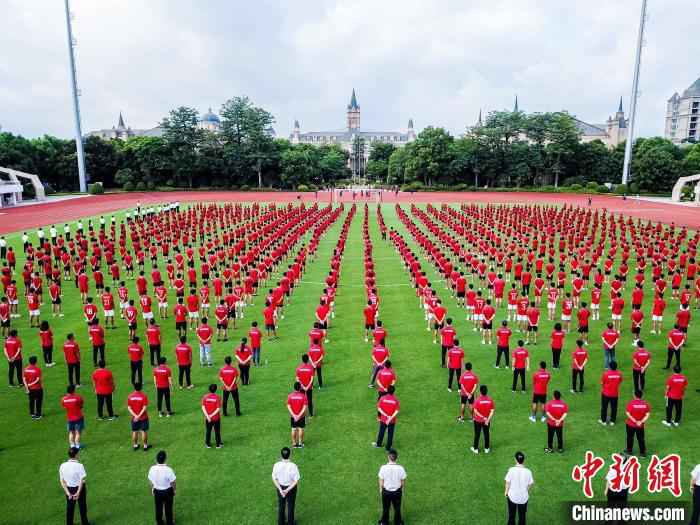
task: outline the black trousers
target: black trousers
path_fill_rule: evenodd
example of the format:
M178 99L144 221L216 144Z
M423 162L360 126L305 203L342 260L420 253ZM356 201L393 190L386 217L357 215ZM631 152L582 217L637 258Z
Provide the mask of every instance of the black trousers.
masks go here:
M80 363L67 364L68 370L68 383L71 385L80 384Z
M239 416L241 415L240 408L240 404L238 388L230 391L228 390L224 390L223 395L223 412L224 416L228 416L228 405L229 397L232 397L234 401L236 415Z
M667 351L667 357L666 368L670 368L674 355L676 359L676 365L681 366L680 348L676 350L669 348Z
M181 387L183 386L183 377L186 381L187 386L191 386L191 365L179 365L178 370L178 380Z
M372 370L370 381L370 384L373 385L375 384L376 378L379 371L382 370L383 366L381 365L373 365Z
M574 391L583 392L584 382L584 370L572 369L572 388ZM577 390L577 383L580 386Z
M379 428L376 443L378 447L381 447L382 445L385 433L386 431L387 437L386 450L390 450L392 447L395 428L395 423L387 424L380 421Z
M497 349L496 364L496 366L500 366L500 362L502 354L504 356L505 366L509 366L509 348L505 347L500 347L500 345Z
M66 498L67 505L66 512L66 521L67 525L74 525L74 520L75 508L77 503L79 510L81 525L89 525L87 514L86 486L84 485L77 500ZM68 487L68 491L72 494L74 494L78 491L78 487Z
M461 369L451 368L449 368L448 388L452 389L453 379L457 382L457 385L459 385L459 381L461 373Z
M547 425L547 448L552 450L555 435L557 439L558 449L561 450L564 448L563 441L563 427L556 427Z
M618 401L618 397L610 397L603 395L601 397L601 412L600 417L601 421L606 422L608 419L608 406L610 409L610 414L609 421L614 423L616 421Z
M41 416L42 414L43 393L43 389L39 389L31 390L30 388L28 396L29 404L29 409L30 415L35 416Z
M277 521L278 525L294 525L295 521L295 504L297 492L297 488L295 487L288 492L286 496L282 496L277 490L278 508L278 517ZM282 485L280 486L284 491L287 487Z
M525 368L513 368L512 391L515 391L518 379L520 377L521 389L523 391L525 391Z
M394 511L394 525L402 525L403 523L401 515L401 511L402 489L400 488L395 491L382 490L382 515L380 521L381 525L389 525L389 520L390 508L393 507Z
M633 370L633 378L635 392L637 390L643 391L645 387L645 373L639 370Z
M309 389L305 391L306 397L307 395L308 407L308 412L310 416L314 416L313 394L313 390L314 389L310 388Z
M51 346L47 347L42 347L43 358L45 364L48 364L53 362L52 353L53 355L53 348L54 347Z
M207 446L211 446L211 436L212 430L214 430L217 447L222 444L221 435L221 420L211 421L205 421L205 428L206 432L205 437L205 442Z
M174 492L172 488L164 490L154 490L155 512L156 521L157 525L174 525L173 514Z
M315 373L318 383L319 388L320 388L324 385L323 384L322 367L320 366L315 369Z
M241 377L241 381L243 385L249 385L250 365L239 365L239 369Z
M8 362L8 379L10 385L14 385L14 377L16 373L17 383L19 386L23 385L22 370L22 359L17 359L11 362Z
M698 525L700 518L700 486L696 485L693 492L693 502L692 513L691 518L688 525Z
M559 349L552 349L552 364L553 368L559 368L560 366L561 350Z
M474 421L474 441L473 448L478 449L481 435L483 431L484 439L484 448L489 450L490 446L490 426L480 422Z
M157 388L157 404L158 412L161 413L163 412L162 407L164 400L165 402L166 409L168 413L172 413L171 407L170 394L170 388Z
M156 366L160 359L161 355L161 349L160 345L149 345L150 356L150 360L151 366Z
M107 413L109 417L113 417L112 394L97 394L97 405L98 417L101 418L103 417L104 407L106 403Z
M507 497L508 513L508 525L516 525L516 513L518 517L517 521L518 525L525 525L526 523L527 502L523 504L518 504L514 503Z
M133 386L137 381L143 385L143 360L137 361L130 361L131 377L131 382ZM136 379L138 375L138 380Z
M93 363L96 367L99 361L104 361L105 361L105 345L103 344L101 345L93 345ZM99 360L98 359L98 353L99 355Z
M646 454L645 436L644 428L632 427L626 425L626 450L631 456L633 449L635 435L637 438L640 452L641 456Z
M682 412L682 399L671 399L667 399L666 412L666 421L670 423L674 412L675 409L675 416L674 420L676 423L680 423Z

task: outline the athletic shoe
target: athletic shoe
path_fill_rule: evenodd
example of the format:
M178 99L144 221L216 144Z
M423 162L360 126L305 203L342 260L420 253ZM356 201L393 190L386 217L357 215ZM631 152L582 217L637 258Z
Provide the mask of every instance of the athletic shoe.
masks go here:
M450 393L452 393L452 388L448 388L447 391Z
M552 453L553 451L553 450L549 448L545 448L544 451L546 453Z
M535 421L536 423L536 419L535 416L531 416L530 415L529 420L534 423Z
M490 452L490 448L485 448L484 451L484 453L489 454Z
M460 423L464 423L464 418L462 417L458 417L457 416L456 421Z
M139 446L137 445L133 445L132 449L134 452L138 450L139 450Z
M679 427L679 422L674 422L676 421L672 422L673 426L675 427ZM38 418L41 418L41 416L38 416Z
M470 450L475 454L479 454L479 450L474 448L475 447L471 447Z
M671 423L665 420L662 420L662 424L668 427L671 427Z
M205 448L210 449L211 449L211 446L206 444L205 443Z
M223 448L224 445L222 444L224 443L217 445L217 447L215 448L219 449Z
M540 420L541 422L545 422L547 418L545 417L547 416L542 416Z
M603 421L600 419L599 418L598 423L604 426L608 425L607 424L607 423Z
M614 426L615 424L615 422L611 421L607 423L609 424L607 425Z
M148 445L144 445L143 447L143 451L145 452L152 448L152 446Z

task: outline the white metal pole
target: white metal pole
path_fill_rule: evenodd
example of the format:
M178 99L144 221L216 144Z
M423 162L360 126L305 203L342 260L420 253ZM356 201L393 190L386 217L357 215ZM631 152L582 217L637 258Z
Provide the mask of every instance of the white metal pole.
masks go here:
M635 64L632 87L630 111L630 116L628 128L628 133L626 141L622 179L622 184L627 184L629 180L632 149L634 138L634 131L636 116L641 57L644 35L646 15L647 0L642 0L641 11L636 50Z
M69 64L75 123L75 137L77 154L79 178L79 186L80 192L86 192L87 190L84 153L83 148L80 112L77 84L74 51L74 41L72 33L71 15L70 11L69 0L65 0L66 27L67 32L69 59Z

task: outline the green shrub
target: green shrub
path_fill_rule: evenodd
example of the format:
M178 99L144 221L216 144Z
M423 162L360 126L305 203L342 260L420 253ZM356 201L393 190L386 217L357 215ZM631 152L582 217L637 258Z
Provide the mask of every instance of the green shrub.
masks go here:
M418 181L413 181L413 182L403 185L401 188L402 191L425 191L426 189L422 182Z
M150 191L152 191L156 189L156 184L152 181L148 181L146 184L146 188Z
M610 193L610 189L605 185L603 184L598 184L596 190L599 193Z
M573 192L577 192L582 190L583 188L584 187L580 184L576 183L572 184L571 184L568 189Z
M143 181L139 181L136 185L136 190L139 191L146 191L147 189L146 183Z
M240 190L243 191L250 191L250 186L246 184L244 184L240 186Z
M297 191L303 192L307 192L309 191L309 187L307 185L303 184L299 184L297 187Z
M621 195L629 193L628 185L624 184L619 184L614 187L614 192L619 195Z
M123 189L126 191L133 191L135 190L135 186L133 182L132 181L128 181L123 184Z
M103 186L101 182L94 182L96 183L89 184L88 187L88 193L91 195L99 195L104 194L104 190Z
M590 181L585 185L586 189L594 191L598 191L598 183L594 181Z

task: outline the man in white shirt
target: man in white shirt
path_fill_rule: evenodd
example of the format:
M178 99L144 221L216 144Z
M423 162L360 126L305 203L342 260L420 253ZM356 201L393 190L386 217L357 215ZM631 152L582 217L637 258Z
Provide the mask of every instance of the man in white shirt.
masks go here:
M23 250L26 254L27 249L29 246L29 237L26 232L23 232L21 239L22 239L23 245Z
M7 251L7 242L4 236L0 237L0 260L4 260L6 259Z
M290 461L291 450L287 447L281 448L281 460L274 464L272 472L272 481L277 491L278 505L278 517L277 521L278 525L295 525L294 515L297 486L300 479L300 474L297 465Z
M64 234L66 241L70 241L71 239L71 230L70 226L66 223L63 228Z
M394 511L394 525L403 525L401 514L401 502L403 489L407 475L404 467L396 463L398 456L397 451L391 448L388 452L388 463L381 467L378 474L379 482L379 490L382 501L382 515L379 523L382 525L389 525L389 517L390 509L393 505Z
M700 463L694 467L691 473L690 489L692 496L693 504L692 515L689 524L692 525L698 525L700 517Z
M85 485L86 472L84 466L78 461L79 449L72 447L68 453L69 459L60 465L59 470L59 477L60 483L65 493L67 505L66 514L66 520L68 524L72 524L74 520L75 505L77 501L79 509L81 525L88 525L86 493L86 483Z
M49 231L52 245L56 245L58 232L54 225L52 225Z
M160 450L156 456L156 464L151 467L148 473L148 479L151 485L151 490L155 500L156 523L159 525L173 525L173 506L176 487L176 477L172 468L165 464L167 456L165 450ZM162 518L165 514L165 520Z
M508 525L515 525L515 516L518 515L518 525L525 525L526 521L527 504L529 499L529 490L534 482L532 472L524 466L525 455L519 451L515 455L516 464L509 469L505 477L505 495L507 499L508 509Z

